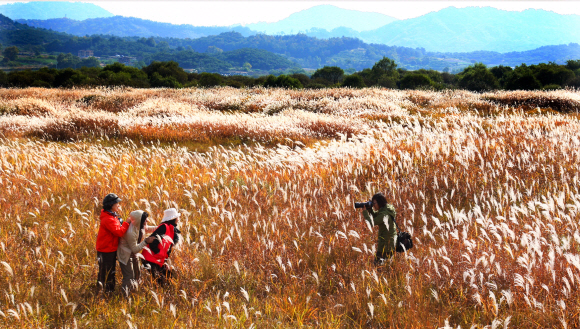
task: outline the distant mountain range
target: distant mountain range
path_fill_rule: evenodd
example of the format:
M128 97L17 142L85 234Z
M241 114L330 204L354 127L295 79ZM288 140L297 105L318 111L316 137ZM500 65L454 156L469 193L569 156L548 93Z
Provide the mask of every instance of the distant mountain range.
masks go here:
M361 32L358 37L367 42L410 47L422 47L429 51L452 52L466 52L484 50L502 52L529 50L548 45L575 43L580 42L580 15L562 15L547 11L530 9L520 12L499 10L491 7L476 7L460 8L450 7L442 10L411 19L397 21L372 31Z
M330 31L339 28L351 29L357 32L373 30L398 20L396 18L378 13L343 9L332 5L320 5L292 14L286 18L274 23L267 23L263 22L245 25L249 28L255 31L272 35L305 33L311 29L322 29ZM343 35L333 35L337 37Z
M229 27L210 27L186 25L177 25L141 19L132 17L116 16L112 17L87 19L82 21L65 18L58 18L43 20L21 19L16 20L17 22L31 26L48 29L80 36L99 34L106 35L113 35L123 37L133 36L142 37L198 38L213 35L217 35L221 33L234 31L246 36L256 34L255 32L246 27L239 26Z
M390 46L379 44L369 44L355 38L344 38L321 39L300 35L273 36L261 34L245 37L235 32L229 32L218 35L189 40L173 39L158 39L167 42L171 48L188 47L197 52L204 52L211 47L215 47L228 51L244 48L254 48L263 49L277 54L281 54L305 68L318 68L324 66L338 66L344 69L352 68L358 70L369 68L384 56L394 59L399 66L412 70L423 68L431 68L441 71L446 68L452 71L459 71L477 61L492 66L501 65L513 67L522 63L532 64L545 63L552 61L563 64L570 59L580 59L580 45L576 43L546 46L527 51L502 53L490 51L460 52L451 53L447 52L429 52L422 48L417 48Z
M54 18L66 18L78 20L83 20L91 18L104 17L111 17L113 14L98 6L90 3L76 2L50 1L35 1L31 2L18 2L10 4L0 5L0 13L12 19L38 19L42 20Z
M62 52L76 54L79 50L92 49L96 56L132 56L141 61L158 60L174 60L190 68L213 71L239 67L247 62L255 68L263 71L293 69L297 67L315 69L325 66L339 66L344 69L359 70L369 68L384 56L394 59L399 66L412 70L426 68L456 72L477 61L492 66L497 65L516 66L522 63L533 64L553 61L561 64L570 59L580 59L580 47L576 41L580 29L574 28L579 16L571 15L559 15L544 11L507 12L489 8L450 8L414 19L395 21L377 29L360 32L348 27L337 27L329 30L312 26L306 34L280 35L257 34L247 26L213 27L197 27L189 25L176 25L120 16L79 20L66 19L32 20L21 19L18 23L0 14L0 41L4 47L15 45L25 51ZM532 29L537 35L533 38L520 34L513 40L509 38L510 29L517 29L510 18L523 16L536 20ZM375 35L390 35L390 39L382 42L368 43L359 38L362 34L371 39L376 31L389 31L399 32L384 32ZM552 43L523 51L488 51L497 46L498 42L511 44L500 49L518 49L544 43ZM498 13L503 15L504 30L486 27ZM415 46L404 46L388 45L383 43L397 43L416 42ZM324 38L308 36L313 33L326 33ZM551 39L542 33L542 27L553 35ZM347 34L351 37L334 37L332 33ZM454 51L430 51L439 47ZM476 51L464 51L464 49L481 49ZM432 38L421 37L430 33ZM473 28L467 28L469 20ZM457 18L464 13L466 18ZM430 44L429 48L422 46Z
M234 31L246 36L262 33L270 35L287 35L303 33L309 36L326 39L345 36L360 39L368 43L419 48L434 52L461 52L484 51L509 52L531 50L543 46L574 43L580 42L580 15L562 15L542 10L506 11L488 7L448 8L412 19L398 20L386 15L343 9L329 5L320 5L301 11L275 23L259 23L240 26L204 27L188 25L177 25L121 16L94 18L83 20L77 20L60 18L43 20L35 19L20 19L16 21L32 26L45 28L81 36L96 34L106 34L120 36L196 38ZM58 7L76 6L80 3L57 2ZM97 6L81 6L88 11L87 15L95 15L90 9ZM48 3L29 2L37 7ZM0 11L9 5L0 6ZM81 15L81 9L76 14Z

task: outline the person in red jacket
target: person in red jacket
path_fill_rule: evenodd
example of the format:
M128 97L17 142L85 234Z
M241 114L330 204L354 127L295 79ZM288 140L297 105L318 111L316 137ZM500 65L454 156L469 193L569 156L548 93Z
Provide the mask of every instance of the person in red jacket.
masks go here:
M130 218L124 223L117 213L121 211L120 203L122 200L116 195L111 193L106 196L103 201L103 208L100 215L100 225L96 242L97 258L99 266L98 279L97 285L103 288L107 292L113 292L115 289L115 279L117 251L119 240L126 232L131 222Z
M162 222L150 236L156 238L144 248L142 253L143 257L143 263L145 268L149 269L153 277L159 284L163 285L167 283L170 278L174 275L170 265L166 263L172 250L172 247L178 243L180 239L180 231L177 227L179 223L179 219L180 215L176 208L171 208L164 211L164 215Z

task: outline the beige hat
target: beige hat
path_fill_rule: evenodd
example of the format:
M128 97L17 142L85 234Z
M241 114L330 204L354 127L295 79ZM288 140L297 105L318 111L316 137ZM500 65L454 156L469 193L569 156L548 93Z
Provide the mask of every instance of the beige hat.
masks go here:
M179 217L180 217L180 215L177 210L178 209L172 208L170 208L164 211L164 216L162 220L162 222L170 221Z
M140 227L141 220L143 215L144 211L140 210L135 210L130 213L130 217L134 218L133 219L133 222L136 227Z

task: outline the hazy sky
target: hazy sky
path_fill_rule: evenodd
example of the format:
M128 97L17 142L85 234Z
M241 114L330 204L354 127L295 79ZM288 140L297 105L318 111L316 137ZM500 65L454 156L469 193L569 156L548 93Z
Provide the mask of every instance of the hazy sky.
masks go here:
M519 11L531 8L549 10L561 14L580 14L580 1L473 1L469 0L457 1L346 1L246 1L242 0L230 1L154 1L124 0L122 1L88 1L100 6L116 15L129 16L177 24L190 24L200 26L228 25L253 23L262 21L269 22L277 21L287 17L291 14L321 4L331 4L341 8L382 13L400 19L412 18L419 16L451 6L459 7L478 6L489 6L504 10ZM1 4L8 1L0 1Z

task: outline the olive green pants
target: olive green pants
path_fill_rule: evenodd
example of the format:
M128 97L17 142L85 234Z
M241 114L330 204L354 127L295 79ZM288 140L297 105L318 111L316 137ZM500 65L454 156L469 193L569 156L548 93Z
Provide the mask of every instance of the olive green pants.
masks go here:
M133 289L133 285L137 282L140 276L140 271L139 264L135 256L134 257L133 253L127 262L127 264L123 264L119 262L121 270L123 276L122 283L122 289L123 293L127 295Z
M374 263L376 266L380 265L386 260L392 259L395 253L395 252L394 248L383 248L376 251Z

